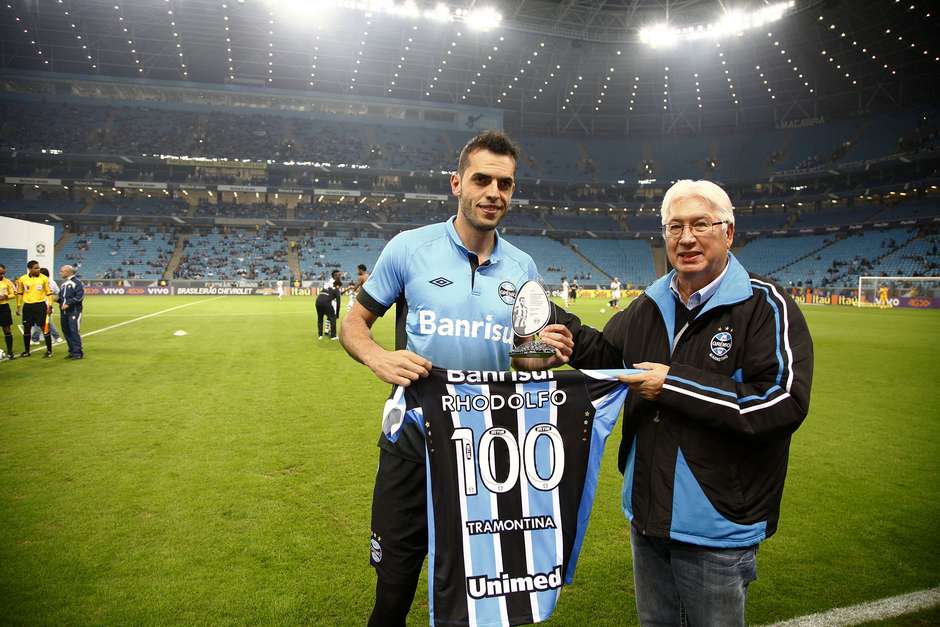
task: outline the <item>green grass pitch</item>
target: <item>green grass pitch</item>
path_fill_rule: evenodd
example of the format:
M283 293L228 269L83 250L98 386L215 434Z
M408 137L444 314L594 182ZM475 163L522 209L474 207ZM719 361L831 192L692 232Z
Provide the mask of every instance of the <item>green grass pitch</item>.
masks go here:
M338 342L316 341L313 299L260 297L92 297L85 306L84 333L180 305L194 304L86 337L86 361L68 362L60 345L53 361L34 357L0 364L0 621L18 624L216 624L227 623L364 625L371 606L375 576L368 564L370 501L378 451L379 410L389 389L346 355ZM810 416L793 440L779 533L760 548L757 579L749 591L749 621L758 624L940 585L940 312L810 307L805 309L816 345L816 367ZM575 583L563 591L552 625L636 625L626 520L619 510L621 478L615 467L619 428L608 442L598 493ZM573 310L598 327L611 315L600 301L579 300ZM422 578L410 624L427 625L426 583ZM390 346L393 316L377 323L376 336Z

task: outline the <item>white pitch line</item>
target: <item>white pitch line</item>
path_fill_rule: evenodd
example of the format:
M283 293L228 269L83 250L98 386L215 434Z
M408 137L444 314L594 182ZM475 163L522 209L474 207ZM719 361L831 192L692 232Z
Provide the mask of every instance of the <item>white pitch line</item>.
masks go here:
M838 627L856 625L867 622L886 619L900 616L940 605L940 587L934 588L846 607L833 609L828 611L796 618L773 624L767 627Z
M224 296L217 296L213 298L187 303L138 317L92 331L88 333L81 334L83 340L88 337L103 332L124 326L136 322L172 311L187 307L194 305L201 304L226 297Z

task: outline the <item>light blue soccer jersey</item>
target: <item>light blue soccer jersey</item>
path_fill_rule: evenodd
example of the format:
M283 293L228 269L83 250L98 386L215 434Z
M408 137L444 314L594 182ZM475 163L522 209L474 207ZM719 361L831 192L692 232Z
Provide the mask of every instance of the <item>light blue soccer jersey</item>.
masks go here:
M531 257L497 235L495 248L486 263L476 266L476 255L464 246L454 227L454 217L447 221L400 233L385 246L359 297L360 303L379 316L395 303L399 306L395 349L405 348L430 360L435 367L472 370L508 370L510 363L509 351L512 346L511 310L516 291L526 280L538 278L538 271Z
M525 281L538 278L538 271L532 258L497 234L495 248L486 263L478 265L476 255L464 246L454 227L454 219L399 233L386 245L357 299L371 313L382 316L392 305L396 305L396 349L407 349L430 360L435 367L454 369L508 370L510 365L509 352L513 343L511 312L516 292ZM410 425L403 437L392 445L383 434L378 442L381 447L418 463L424 463L423 440L417 429Z

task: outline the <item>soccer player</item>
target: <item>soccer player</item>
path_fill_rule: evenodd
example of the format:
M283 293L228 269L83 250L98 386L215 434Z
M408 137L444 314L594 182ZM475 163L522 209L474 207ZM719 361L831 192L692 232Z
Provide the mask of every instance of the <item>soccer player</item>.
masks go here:
M562 280L561 294L565 308L569 307L569 294L570 286L567 277L563 277Z
M45 327L47 317L51 312L52 294L48 278L40 273L40 264L34 260L30 260L27 265L27 273L21 276L17 282L17 315L22 315L25 350L21 353L21 357L30 357L30 344L31 328L34 324L43 328L46 347L45 358L52 358L52 339Z
M39 269L42 275L48 278L53 300L59 295L59 286L50 276L49 270L43 267ZM48 322L49 333L53 340L53 344L59 344L64 342L58 330L51 319ZM39 345L42 333L42 328L38 326L33 326L31 334L31 345Z
M351 295L347 304L347 313L352 310L356 297L364 284L368 279L369 275L367 271L367 267L363 264L359 264L357 267L357 278L356 282L352 284L349 290Z
M518 151L507 135L489 130L471 139L460 152L456 173L451 176L451 189L458 202L457 215L443 222L400 233L387 244L341 330L341 340L349 355L369 367L382 382L405 386L429 374L432 365L449 369L507 370L510 364L509 351L512 345L511 308L517 290L526 280L539 278L533 259L498 235L496 229L508 211L514 187ZM382 434L372 509L371 563L377 571L376 600L368 625L404 626L428 546L424 440L416 426L407 426L394 444ZM396 351L387 350L375 342L369 329L392 305L396 305Z
M65 337L68 344L68 354L65 359L83 359L84 355L80 330L80 323L83 310L84 288L83 283L75 274L74 266L64 264L60 269L60 275L62 282L59 293L60 320Z
M885 309L890 306L888 299L888 287L883 284L879 288L879 308Z
M611 293L612 299L611 297L610 305L613 309L618 310L619 308L619 303L621 296L621 284L618 278L616 276L610 285Z
M15 358L13 350L13 342L12 327L13 321L12 314L9 303L16 298L17 292L16 285L5 276L6 268L5 264L0 264L0 328L2 328L6 347L7 359L11 360Z
M340 285L341 287L340 271L334 270L332 273L331 280L326 282L316 298L316 306L318 322L318 340L322 340L324 333L324 317L326 317L328 322L329 327L327 332L330 336L330 340L338 340L336 330L341 298Z
M618 377L632 388L624 408L619 468L624 475L622 508L630 521L637 611L642 625L703 625L744 626L748 584L757 577L757 546L777 530L791 437L808 414L813 368L813 344L805 319L793 300L775 284L748 272L730 252L734 234L734 209L726 192L710 181L681 180L666 191L661 208L664 244L673 271L657 280L625 310L614 315L601 332L585 326L572 314L556 311L557 318L574 337L570 365L582 369L599 369L633 365L644 373ZM552 333L558 325L549 325L540 335L545 343L565 350ZM555 356L549 365L564 363Z

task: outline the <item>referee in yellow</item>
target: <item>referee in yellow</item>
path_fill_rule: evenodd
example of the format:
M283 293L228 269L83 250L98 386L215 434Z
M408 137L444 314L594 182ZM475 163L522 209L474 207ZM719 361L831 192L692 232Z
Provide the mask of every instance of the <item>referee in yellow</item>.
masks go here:
M52 358L52 340L46 325L47 315L51 314L52 294L48 277L40 273L40 266L37 261L32 260L27 263L27 273L21 276L17 282L17 315L22 315L25 351L21 353L21 357L30 357L30 346L31 328L34 324L43 329L46 348L45 358Z
M17 289L13 282L5 276L6 270L6 266L0 262L0 327L3 331L6 348L7 359L14 359L12 330L13 318L9 303L16 300Z

